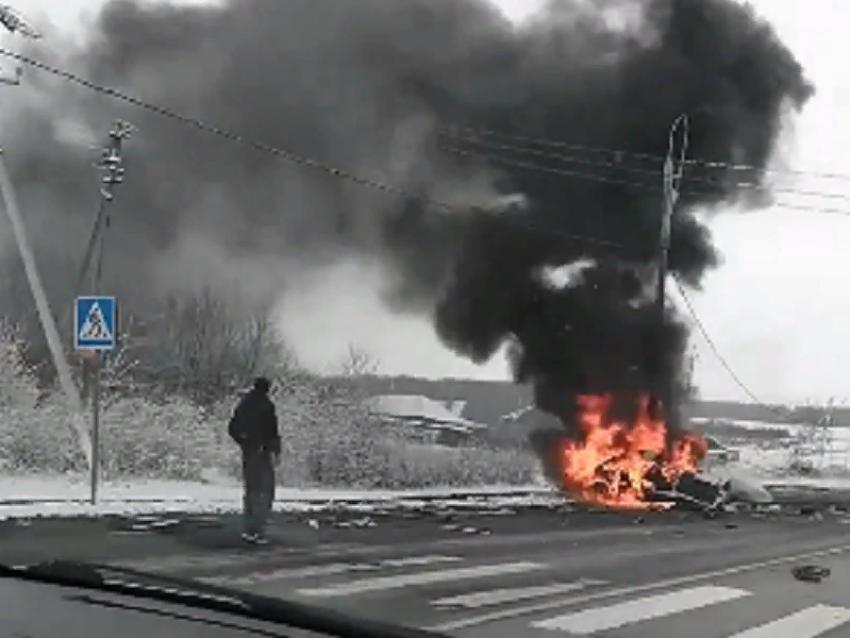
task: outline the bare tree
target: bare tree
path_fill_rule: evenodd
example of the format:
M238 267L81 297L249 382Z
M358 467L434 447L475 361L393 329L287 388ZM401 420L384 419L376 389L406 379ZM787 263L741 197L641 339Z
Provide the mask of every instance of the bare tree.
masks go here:
M350 343L346 354L341 364L342 374L347 377L359 377L373 375L377 374L380 368L379 362L364 350L352 343Z
M270 306L249 306L238 299L208 287L198 292L170 296L166 301L164 310L147 322L140 322L135 335L130 335L133 357L142 361L138 368L152 377L148 379L164 389L185 391L204 403L217 400L237 387L242 387L253 377L260 374L276 376L294 366L294 358L282 340L271 319Z

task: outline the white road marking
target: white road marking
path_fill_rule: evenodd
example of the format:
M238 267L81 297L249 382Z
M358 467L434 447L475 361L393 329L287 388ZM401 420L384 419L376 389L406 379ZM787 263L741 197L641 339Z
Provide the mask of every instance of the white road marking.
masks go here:
M630 600L615 604L588 609L531 623L532 628L567 631L574 634L587 635L606 630L614 629L630 624L662 617L729 601L751 595L748 590L711 586L703 586Z
M236 552L224 554L178 554L154 556L122 561L115 561L111 564L130 569L180 571L184 569L209 569L255 563L284 555L288 556L305 552L306 548L289 548L285 549L275 549L266 554L254 553L247 551L240 553ZM337 554L359 548L359 544L345 543L320 546L308 556L313 557Z
M582 590L590 586L605 585L608 581L585 579L567 583L555 583L547 585L515 588L503 588L439 599L431 601L432 605L440 607L457 607L476 608L497 605L505 603Z
M581 604L597 600L618 596L627 596L652 590L676 587L705 580L745 573L777 565L844 553L850 551L850 544L835 547L825 550L795 555L785 556L749 564L740 565L724 569L678 577L641 585L627 586L596 593L572 597L488 613L455 621L438 624L424 628L432 631L443 632L531 614L567 606Z
M230 576L202 577L197 580L210 584L241 586L284 580L335 575L352 572L365 572L391 568L399 568L415 566L423 566L442 563L455 563L463 560L460 556L426 555L384 560L371 563L335 563L324 565L316 565L299 568L285 568L267 572L256 572L242 577Z
M850 609L819 604L795 613L736 634L729 638L814 638L843 624L850 620Z
M413 585L422 585L442 582L526 572L546 568L544 564L528 562L511 563L442 570L355 580L351 582L326 587L301 589L297 590L299 595L328 597L386 590L400 588Z

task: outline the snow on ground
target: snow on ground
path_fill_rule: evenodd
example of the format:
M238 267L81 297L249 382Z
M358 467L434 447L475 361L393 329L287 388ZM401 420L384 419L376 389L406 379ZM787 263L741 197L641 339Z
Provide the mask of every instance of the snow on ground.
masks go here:
M90 489L87 475L71 476L0 476L0 520L8 518L119 515L135 516L174 513L211 514L241 511L242 488L238 482L210 475L207 481L198 483L156 480L110 481L100 485L97 505L89 503ZM432 506L471 506L492 508L541 504L550 504L559 498L541 478L539 483L525 487L439 488L419 490L378 490L277 488L275 511L306 512L344 506L349 511L372 511L390 506L416 509L428 503ZM740 453L740 462L706 467L706 474L733 478L739 491L756 495L766 485L796 486L825 489L850 489L850 428L833 428L827 448L798 453L796 458L809 464L818 471L819 477L793 476L788 470L794 445L791 437L770 441L737 441L732 447ZM751 428L794 428L785 424L736 421L735 425Z
M756 430L760 429L787 430L795 426L784 423L775 423L759 421L745 420L736 420L720 419L720 421L726 422L742 428L752 429ZM689 420L696 425L703 425L709 423L715 420L707 417L694 417Z
M236 483L198 483L148 480L107 482L99 486L97 504L90 504L90 485L85 477L0 476L0 520L11 518L121 515L132 516L170 513L213 514L240 512L242 507L242 487ZM469 504L469 496L475 497L473 502L493 507L512 505L533 504L552 499L554 494L551 488L532 485L527 487L494 486L477 488L439 488L416 490L351 490L277 488L274 511L304 512L320 510L344 504L357 504L346 509L365 511L391 505L418 508L426 502L450 505L463 495L465 504Z

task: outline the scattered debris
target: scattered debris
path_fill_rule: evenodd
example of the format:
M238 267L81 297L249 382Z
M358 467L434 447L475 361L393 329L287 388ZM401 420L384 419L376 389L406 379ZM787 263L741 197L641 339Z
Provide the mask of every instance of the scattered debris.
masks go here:
M368 516L364 518L346 521L338 521L334 523L334 526L338 528L369 528L376 527L377 523L372 518Z
M669 502L673 503L675 507L680 508L700 511L712 517L722 511L728 502L730 485L729 481L713 481L693 473L685 473L672 483L659 474L654 474L649 477L656 489L652 496L653 501Z
M807 582L820 583L823 579L827 578L832 574L830 569L814 565L803 565L794 568L791 570L794 578L800 581Z
M168 518L154 515L152 516L138 516L130 518L118 517L110 520L110 528L111 533L121 532L122 533L142 533L159 532L176 530L184 521L178 518Z

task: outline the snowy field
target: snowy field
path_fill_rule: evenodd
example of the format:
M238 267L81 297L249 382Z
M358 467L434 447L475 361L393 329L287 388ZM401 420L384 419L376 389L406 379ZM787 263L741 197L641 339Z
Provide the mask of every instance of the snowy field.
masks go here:
M788 483L846 487L850 485L850 428L835 427L829 428L816 428L804 425L747 421L725 421L719 424L709 425L707 420L694 419L694 424L703 427L723 444L739 453L740 461L734 465L738 466L770 483Z

